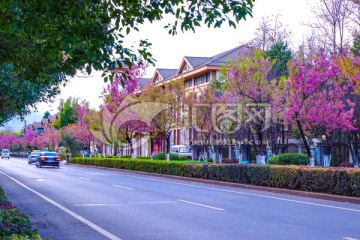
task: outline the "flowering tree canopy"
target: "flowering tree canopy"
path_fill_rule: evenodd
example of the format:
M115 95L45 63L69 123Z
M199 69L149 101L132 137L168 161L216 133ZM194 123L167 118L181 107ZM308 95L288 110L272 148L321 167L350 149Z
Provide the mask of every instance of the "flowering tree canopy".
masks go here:
M26 129L25 133L23 137L24 141L26 141L28 146L33 147L37 146L36 145L36 140L37 134L34 130L30 129Z
M287 85L289 100L288 108L285 110L284 114L289 122L297 126L299 130L310 159L312 158L309 145L305 136L312 137L315 131L320 130L330 136L334 130L339 130L343 132L355 130L352 119L355 105L347 97L349 93L355 88L355 84L345 78L343 72L337 63L338 60L344 56L337 57L337 56L327 59L322 53L318 59L314 60L310 67L302 66L296 63L292 63L292 67Z
M0 149L11 149L15 146L20 147L22 144L21 139L13 134L0 134Z
M268 80L268 75L272 67L272 63L266 59L260 51L254 51L254 55L246 58L240 57L235 63L231 62L229 67L223 67L222 73L225 78L222 88L226 90L224 96L228 103L241 104L243 109L241 118L242 120L242 125L247 127L251 130L252 136L256 150L260 151L259 146L264 144L265 140L265 131L270 127L271 119L275 121L281 118L279 114L273 115L280 112L278 110L281 100L276 98L283 96L279 92L279 87L282 80ZM270 116L270 108L272 116Z
M140 96L140 101L148 106L146 110L147 116L153 116L151 123L152 128L158 133L163 134L166 140L166 152L169 153L170 149L170 141L171 131L177 127L180 127L183 122L183 116L180 114L183 108L182 102L185 102L185 89L183 80L178 80L176 81L172 81L167 84L163 86L157 86L151 85L143 89Z

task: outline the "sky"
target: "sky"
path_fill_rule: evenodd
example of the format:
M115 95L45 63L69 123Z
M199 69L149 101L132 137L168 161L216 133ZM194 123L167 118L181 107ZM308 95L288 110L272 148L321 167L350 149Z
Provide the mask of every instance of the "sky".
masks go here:
M151 24L145 24L139 28L140 32L131 33L124 43L131 45L137 42L141 39L147 39L153 44L150 50L157 61L155 67L148 67L145 77L152 77L156 68L178 68L184 56L190 56L209 57L243 44L253 39L255 30L264 17L280 14L280 19L284 25L288 25L293 34L291 47L297 47L301 42L304 35L308 32L308 28L301 24L311 18L311 12L308 6L308 1L302 0L256 0L253 10L253 19L249 16L244 20L239 23L236 29L230 28L225 24L220 28L215 29L204 26L197 28L195 33L190 31L182 33L180 30L176 36L169 35L164 27L168 21L163 21ZM43 114L47 110L56 114L60 99L66 99L71 96L88 100L91 107L96 108L100 105L101 101L100 95L105 85L100 72L96 72L88 76L77 76L69 80L68 84L62 88L61 93L53 103L39 103L37 106L38 112L35 112L26 118L28 123L35 121L40 121ZM17 120L12 120L6 126L16 130L24 125Z

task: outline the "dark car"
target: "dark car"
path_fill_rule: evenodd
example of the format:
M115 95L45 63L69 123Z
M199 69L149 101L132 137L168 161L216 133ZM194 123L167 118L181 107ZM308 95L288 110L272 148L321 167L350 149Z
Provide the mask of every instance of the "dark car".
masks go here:
M31 152L28 156L28 164L35 163L36 163L37 160L38 162L41 152Z
M36 161L36 166L41 168L43 166L53 166L59 168L60 166L61 159L59 155L55 152L41 152L39 158L40 159Z

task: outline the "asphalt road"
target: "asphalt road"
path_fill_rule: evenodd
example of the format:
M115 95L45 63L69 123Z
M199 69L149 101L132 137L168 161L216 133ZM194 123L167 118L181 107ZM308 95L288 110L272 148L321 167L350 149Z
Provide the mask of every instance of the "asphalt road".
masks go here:
M0 184L14 205L29 215L34 225L44 239L50 238L55 240L106 239L142 240L153 239L175 240L180 239L219 240L246 239L302 239L307 240L312 239L323 240L340 239L349 240L360 239L360 205L312 199L258 191L189 182L120 171L62 164L59 170L51 167L37 168L33 165L28 165L26 159L18 159L0 160Z

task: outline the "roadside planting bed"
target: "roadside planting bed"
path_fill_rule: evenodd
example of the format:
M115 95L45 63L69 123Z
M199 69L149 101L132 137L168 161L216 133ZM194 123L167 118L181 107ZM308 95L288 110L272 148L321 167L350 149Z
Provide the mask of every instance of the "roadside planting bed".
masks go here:
M69 163L103 167L145 172L203 179L245 184L260 186L289 189L346 196L360 197L360 170L352 168L313 168L302 166L257 165L253 164L246 165L230 164L213 164L191 163L176 161L152 160L141 160L137 159L133 160L124 158L70 158Z

